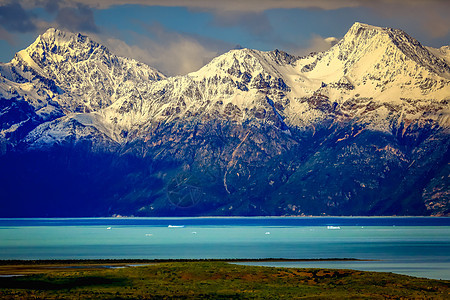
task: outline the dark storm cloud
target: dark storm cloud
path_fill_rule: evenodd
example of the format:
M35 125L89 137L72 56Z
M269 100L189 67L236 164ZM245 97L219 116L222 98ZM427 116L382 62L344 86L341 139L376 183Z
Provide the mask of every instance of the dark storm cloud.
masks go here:
M9 31L24 33L29 32L36 30L36 26L33 22L33 15L22 7L20 3L14 2L15 3L10 2L6 3L0 4L0 26Z
M72 31L91 32L98 32L99 30L95 22L93 10L89 5L71 1L45 0L38 0L8 1L0 0L0 39L6 40L10 44L16 43L16 33L37 33L50 27L56 27ZM52 16L54 16L54 20L49 22L43 19L35 9L42 8Z
M63 1L55 0L48 0L46 1L42 1L41 3L45 10L50 13L56 13L59 9L60 5L59 4Z
M77 4L76 6L70 7L71 6L62 7L57 10L57 14L55 20L58 25L72 31L98 32L99 31L94 18L94 14L91 8L86 5L82 4Z

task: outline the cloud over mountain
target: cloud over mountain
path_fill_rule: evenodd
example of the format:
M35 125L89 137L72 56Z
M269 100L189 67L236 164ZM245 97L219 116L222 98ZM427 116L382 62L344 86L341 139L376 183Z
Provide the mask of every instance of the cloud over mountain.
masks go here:
M22 8L22 7L19 3L11 2L7 2L0 6L0 23L2 27L8 30L12 31L23 32L28 32L37 29L32 20L34 16L29 12Z

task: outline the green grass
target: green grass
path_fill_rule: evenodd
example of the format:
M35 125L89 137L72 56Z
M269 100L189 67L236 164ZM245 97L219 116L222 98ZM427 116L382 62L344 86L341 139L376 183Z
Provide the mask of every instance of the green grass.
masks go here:
M450 281L431 280L387 273L367 272L347 270L304 269L292 268L275 268L235 265L224 262L206 262L171 262L120 269L56 269L40 269L44 273L12 278L0 278L0 299L7 299L450 299Z

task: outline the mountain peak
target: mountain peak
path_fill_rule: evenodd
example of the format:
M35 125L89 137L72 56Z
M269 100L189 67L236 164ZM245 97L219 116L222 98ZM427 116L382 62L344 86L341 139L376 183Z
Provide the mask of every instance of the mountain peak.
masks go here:
M165 76L149 66L127 58L117 56L103 45L86 36L79 33L72 33L53 28L49 28L42 34L27 48L18 52L7 67L9 71L5 73L8 79L22 83L27 82L39 91L28 97L27 87L22 94L29 98L38 108L46 104L48 99L55 101L68 112L90 112L109 106L118 99L125 97L137 89L135 85L140 85L142 89L146 88L151 82L165 78Z
M441 76L448 78L450 77L450 68L444 59L435 56L418 41L400 29L385 27L380 27L356 22L349 30L339 44L341 48L354 49L350 51L358 52L362 49L367 48L366 50L373 51L378 48L388 49L389 48L394 49L406 57L432 72L439 74Z
M79 33L74 33L61 30L53 28L50 28L40 35L32 45L30 45L29 50L34 50L40 48L45 51L49 51L53 53L57 53L61 51L64 51L68 48L82 48L87 46L87 48L96 48L100 46L106 50L106 47L102 46L98 43L94 41L90 38Z
M384 28L367 24L358 22L355 22L345 35L343 40L351 40L355 39L360 38L366 39L374 36L380 34L384 34L388 28Z
M360 28L366 29L379 30L383 30L383 28L377 26L366 24L367 23L355 22L350 29L351 30L356 30Z
M64 31L54 28L48 28L44 33L39 36L42 39L48 39L56 37L61 37L74 36L75 34L71 32L68 32Z
M420 48L420 52L425 48L417 40L410 36L405 32L403 30L394 28L386 27L380 27L366 24L358 22L356 22L349 30L344 37L343 41L358 45L370 43L375 43L379 44L386 43L392 43L403 51L405 48L411 48L408 50L412 50L412 48Z
M78 33L78 34L53 28L48 28L45 32L38 36L34 43L29 47L38 47L43 44L46 45L51 45L62 46L70 44L72 42L86 42L89 38Z

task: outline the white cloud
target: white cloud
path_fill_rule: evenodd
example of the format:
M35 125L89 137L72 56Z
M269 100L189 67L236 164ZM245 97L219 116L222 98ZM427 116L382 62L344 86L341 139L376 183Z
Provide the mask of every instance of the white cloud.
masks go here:
M340 40L335 37L330 37L324 38L319 35L313 35L308 44L309 44L307 48L301 47L296 49L292 49L292 54L303 56L309 54L313 52L321 52L326 51L339 42L339 41Z
M145 35L139 35L135 33L131 33L137 43L133 44L128 44L119 39L98 35L93 38L104 44L114 53L120 56L130 57L156 68L167 75L183 75L197 70L209 62L213 58L231 48L228 44L217 41L180 33L169 31L160 25L155 24L148 28L151 32L154 38L150 38Z

